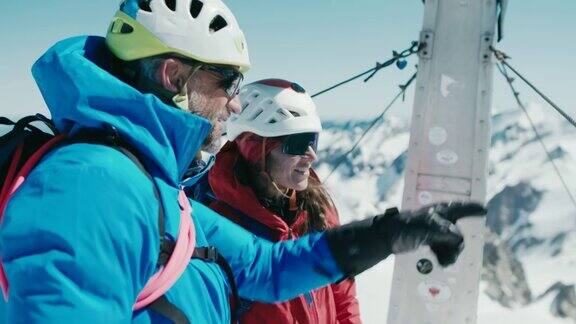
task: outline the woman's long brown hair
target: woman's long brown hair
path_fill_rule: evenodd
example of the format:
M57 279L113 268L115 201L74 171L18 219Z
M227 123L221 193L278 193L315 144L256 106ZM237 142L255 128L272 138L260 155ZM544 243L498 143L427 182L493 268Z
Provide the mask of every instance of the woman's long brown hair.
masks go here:
M322 231L335 225L330 223L326 217L327 213L332 212L336 217L337 213L333 201L325 187L315 176L309 176L308 186L305 190L297 192L297 198L298 206L307 212L308 219L304 225L303 232L305 233L318 231ZM288 199L275 189L267 172L264 176L261 167L262 163L252 164L247 163L244 159L240 158L237 163L235 173L240 182L251 187L254 191L258 198L264 197L278 201ZM269 156L266 159L266 165L270 165Z

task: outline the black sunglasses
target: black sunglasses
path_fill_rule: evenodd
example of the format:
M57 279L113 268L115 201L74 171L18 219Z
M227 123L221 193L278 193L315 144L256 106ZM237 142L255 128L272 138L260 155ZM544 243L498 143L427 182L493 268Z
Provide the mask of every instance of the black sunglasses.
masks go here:
M243 79L243 74L234 68L230 67L224 67L213 65L203 64L200 69L217 74L220 78L219 87L225 91L227 95L230 99L235 97L239 92L240 85Z
M319 135L318 133L300 133L296 134L290 135L284 138L283 142L282 151L284 154L295 155L305 155L308 150L308 147L311 147L316 153Z

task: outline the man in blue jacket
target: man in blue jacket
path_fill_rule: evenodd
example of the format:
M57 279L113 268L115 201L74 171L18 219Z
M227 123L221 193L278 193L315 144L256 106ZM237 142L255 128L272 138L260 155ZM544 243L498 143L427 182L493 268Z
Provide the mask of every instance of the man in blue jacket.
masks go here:
M109 28L107 37L77 37L61 41L48 50L33 66L33 74L59 130L73 137L87 129L111 129L134 150L150 177L127 156L114 148L96 143L79 142L61 146L49 152L30 174L8 203L0 233L0 251L10 288L7 304L7 323L161 323L165 322L226 323L231 321L230 298L232 283L220 265L193 258L179 279L164 296L168 313L158 312L152 307L133 312L133 306L140 291L158 269L160 248L159 222L165 229L164 240L173 241L177 238L181 215L178 203L179 182L200 149L210 150L221 133L221 123L241 108L235 98L242 75L250 65L244 37L233 15L220 0L125 0ZM453 263L463 246L463 239L453 225L460 217L482 213L482 207L472 204L438 204L413 212L398 213L395 209L366 221L353 223L324 233L316 233L297 240L273 244L256 238L199 203L192 201L192 219L196 229L196 247L215 246L231 267L240 295L245 298L266 302L282 301L361 272L393 253L401 253L428 243L443 265ZM158 208L164 212L159 221Z

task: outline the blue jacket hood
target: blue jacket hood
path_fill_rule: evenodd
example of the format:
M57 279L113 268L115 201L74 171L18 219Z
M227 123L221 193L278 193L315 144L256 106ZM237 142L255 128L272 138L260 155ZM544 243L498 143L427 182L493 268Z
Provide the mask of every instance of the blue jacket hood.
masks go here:
M100 66L107 66L108 53L104 38L94 36L70 38L59 42L47 51L32 67L32 72L57 127L62 132L73 134L83 128L98 128L107 125L114 126L123 138L131 143L143 157L148 171L155 175L159 174L172 185L178 183L211 129L211 123L205 119L169 106L152 94L144 94L117 78Z

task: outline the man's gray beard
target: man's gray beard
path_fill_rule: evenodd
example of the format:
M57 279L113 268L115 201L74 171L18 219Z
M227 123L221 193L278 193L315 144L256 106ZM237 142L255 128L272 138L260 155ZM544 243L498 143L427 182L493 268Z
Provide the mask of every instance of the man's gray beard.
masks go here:
M213 140L209 143L210 138L207 138L203 144L202 149L202 150L211 154L215 154L219 151L222 146L223 138L224 137L220 136L219 137Z
M203 95L193 90L189 95L189 100L190 104L191 112L205 118L209 120L212 126L211 130L204 142L201 149L206 152L213 154L217 153L221 147L222 141L221 127L215 127L216 123L218 123L218 113L215 109L211 107L207 107L207 98Z

